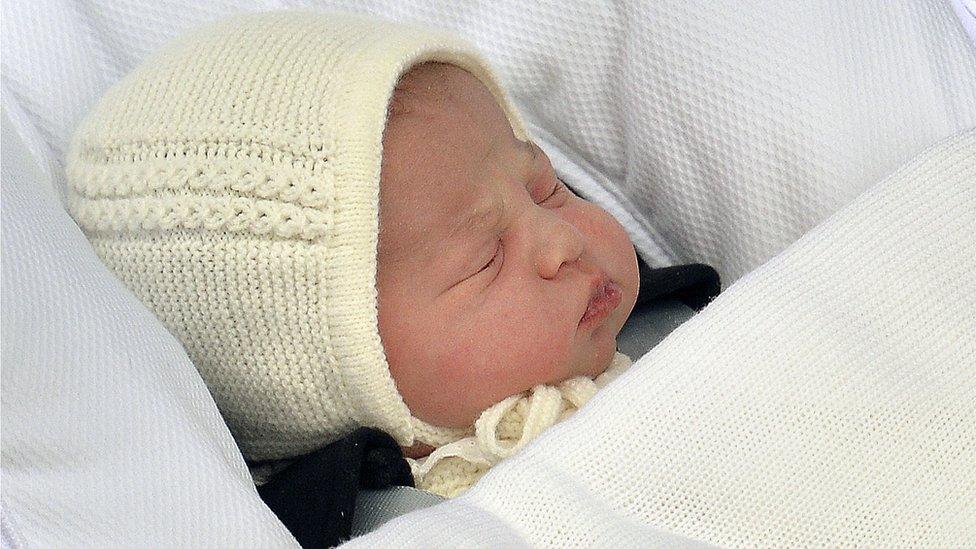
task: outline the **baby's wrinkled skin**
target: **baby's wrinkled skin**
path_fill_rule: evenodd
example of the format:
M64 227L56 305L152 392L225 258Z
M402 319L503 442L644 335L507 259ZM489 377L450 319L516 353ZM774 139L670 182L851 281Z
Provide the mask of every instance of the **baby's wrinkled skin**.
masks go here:
M483 410L505 398L540 384L553 384L582 375L594 377L607 369L616 349L616 337L635 304L638 286L638 269L634 247L622 226L602 208L578 197L558 180L546 155L537 146L516 139L505 114L488 89L469 73L452 65L429 63L417 66L400 80L383 141L377 283L379 331L392 375L411 414L431 424L452 427L470 427ZM579 323L594 294L608 279L620 302L605 318ZM418 446L407 455L422 456L430 449Z

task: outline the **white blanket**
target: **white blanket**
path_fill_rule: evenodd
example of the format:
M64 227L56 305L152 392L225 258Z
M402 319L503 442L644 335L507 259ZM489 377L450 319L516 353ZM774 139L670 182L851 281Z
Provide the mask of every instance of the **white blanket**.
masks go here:
M5 112L2 127L2 332L2 484L0 540L15 547L130 547L251 545L286 546L294 539L259 499L247 469L204 384L177 341L102 265L79 229L59 205L53 189L11 129Z
M976 126L976 54L948 3L917 0L846 2L733 1L519 2L241 0L217 2L125 0L98 5L12 0L3 3L3 104L15 106L17 130L57 181L72 128L104 89L166 40L193 25L243 9L335 6L454 28L482 47L565 180L618 215L652 264L694 260L714 264L733 287L701 315L683 327L578 416L484 479L467 497L398 520L369 541L408 545L495 544L522 540L537 545L675 543L669 535L727 545L954 543L976 538L976 482L973 478L976 368L973 265L974 149L972 134L949 141L892 177L891 173L929 147ZM3 532L12 514L24 540L56 540L59 527L96 545L98 532L110 531L118 544L139 544L147 530L133 515L107 523L93 510L18 503L44 493L26 477L17 497L5 480ZM10 447L5 413L4 460L14 452L61 482L49 484L78 495L104 467L63 469L30 459L46 433L24 429L23 447ZM221 508L210 535L254 516L255 494L238 489L241 462L212 460L213 480L248 503ZM184 526L207 528L191 508L166 507L151 529L158 544L179 543ZM197 434L175 439L186 450L167 454L180 468L226 441L226 431L210 427L211 442L202 438ZM130 367L81 357L93 370ZM792 242L847 204L846 209L782 253ZM148 498L166 485L125 487ZM64 326L39 324L55 342ZM146 443L123 429L119 444ZM146 361L150 373L174 364ZM267 525L263 540L282 539ZM85 516L95 526L77 535ZM67 377L64 404L75 394ZM4 382L4 406L13 401ZM169 497L203 497L176 491ZM37 395L15 395L30 404Z

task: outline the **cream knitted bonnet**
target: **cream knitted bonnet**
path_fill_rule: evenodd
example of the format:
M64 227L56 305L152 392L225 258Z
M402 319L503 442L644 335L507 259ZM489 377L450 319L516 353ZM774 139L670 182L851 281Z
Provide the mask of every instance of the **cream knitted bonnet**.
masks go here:
M417 439L437 446L460 435L426 426L411 416L390 375L378 331L375 279L381 149L389 99L400 76L416 64L433 60L457 65L478 77L499 100L519 137L526 138L523 126L483 60L467 43L436 31L350 16L307 13L270 13L240 16L189 34L152 57L107 93L78 130L67 160L72 212L101 258L182 342L206 383L245 456L256 461L301 455L341 437L360 425L379 428L407 447Z

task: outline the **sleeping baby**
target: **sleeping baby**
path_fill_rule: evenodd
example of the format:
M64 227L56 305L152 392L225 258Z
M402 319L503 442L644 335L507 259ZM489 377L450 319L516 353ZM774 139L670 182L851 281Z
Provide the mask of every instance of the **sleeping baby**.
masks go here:
M72 212L104 262L163 322L182 343L207 384L245 457L252 461L285 460L310 452L365 426L388 432L409 457L417 486L452 497L547 427L569 415L630 362L616 351L616 337L638 298L638 266L634 248L622 226L602 208L575 195L556 175L545 153L534 143L486 64L464 41L430 30L349 16L283 13L242 16L192 33L163 49L107 93L78 130L68 159Z

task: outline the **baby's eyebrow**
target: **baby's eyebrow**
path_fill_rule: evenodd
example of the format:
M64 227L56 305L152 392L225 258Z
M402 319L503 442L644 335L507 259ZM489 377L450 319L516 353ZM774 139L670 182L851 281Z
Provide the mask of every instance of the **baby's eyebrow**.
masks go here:
M450 233L450 237L459 234L465 235L484 230L487 227L492 228L496 227L500 223L502 215L502 210L493 203L489 203L476 207L458 223L454 227Z
M499 226L502 220L503 212L499 204L493 203L488 203L477 206L471 210L471 213L466 216L452 228L449 234L449 238L459 234L465 235L480 231L487 227L493 229ZM523 141L519 140L519 142L526 151L528 155L527 165L530 167L534 164L538 156L538 147L531 141Z

